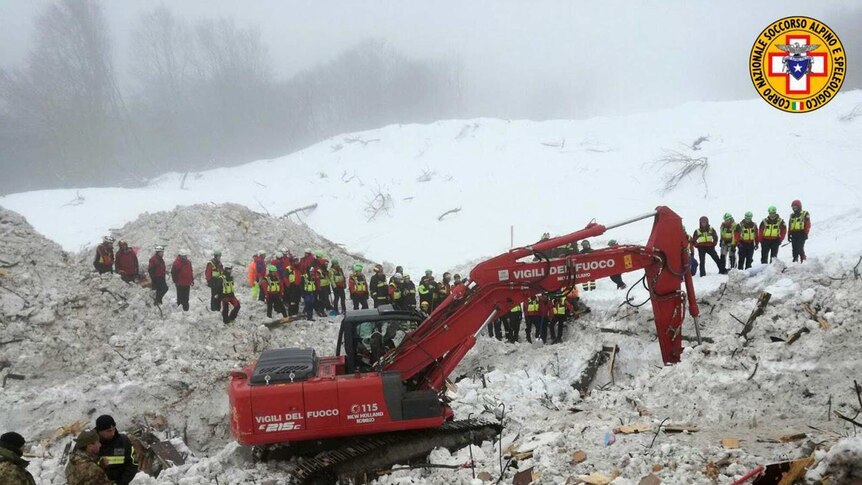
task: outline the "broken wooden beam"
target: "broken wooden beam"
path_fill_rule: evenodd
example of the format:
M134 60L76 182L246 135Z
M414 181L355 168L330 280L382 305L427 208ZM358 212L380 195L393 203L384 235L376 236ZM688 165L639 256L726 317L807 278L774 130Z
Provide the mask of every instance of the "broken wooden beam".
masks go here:
M608 360L609 356L607 352L603 349L596 352L593 356L587 363L586 367L577 380L571 384L571 387L583 394L587 392L589 386L595 378L599 368Z
M756 306L748 318L743 329L739 335L747 339L747 334L753 329L754 323L757 318L762 315L772 295L766 291L762 291L758 298Z
M818 315L818 312L813 309L809 303L803 303L802 306L805 310L814 320L818 322L822 330L829 330L829 324L827 320L821 316Z

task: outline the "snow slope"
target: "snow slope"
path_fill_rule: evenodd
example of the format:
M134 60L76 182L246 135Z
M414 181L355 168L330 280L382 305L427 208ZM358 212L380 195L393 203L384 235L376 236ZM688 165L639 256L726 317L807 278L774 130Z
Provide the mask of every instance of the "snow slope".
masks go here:
M466 261L493 255L509 248L511 225L516 246L534 242L544 230L558 235L580 228L593 218L606 225L664 204L678 210L693 230L699 215L708 215L716 225L724 212L730 211L740 220L743 212L751 209L759 222L769 205L776 205L786 219L791 200L799 198L812 215L814 227L808 250L814 255L862 246L862 169L862 117L843 122L840 118L862 102L862 91L844 92L823 109L803 115L790 115L771 108L761 100L690 104L660 112L615 118L541 122L488 119L442 121L428 125L395 125L376 130L335 137L284 157L198 173L165 175L138 189L98 188L42 191L14 194L0 198L0 205L23 214L38 231L72 251L97 242L102 235L147 211L152 212L194 203L233 202L276 215L316 202L318 209L300 218L315 231L375 261L387 260L416 272L430 267L440 271ZM658 190L670 168L657 161L671 150L708 160L704 179L697 171L667 194ZM625 241L642 242L649 233L649 221L607 234ZM366 208L377 192L391 195L391 208L369 222ZM694 151L688 146L703 135L710 137ZM437 220L442 213L458 207L461 211Z

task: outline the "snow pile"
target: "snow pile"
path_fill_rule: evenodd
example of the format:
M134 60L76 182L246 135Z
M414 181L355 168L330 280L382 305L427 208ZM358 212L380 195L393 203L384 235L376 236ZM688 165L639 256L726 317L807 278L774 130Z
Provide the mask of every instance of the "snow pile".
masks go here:
M56 244L35 231L24 218L13 212L0 208L0 290L0 317L10 325L14 322L21 322L21 329L14 326L7 328L4 336L15 336L19 330L26 329L31 325L48 323L53 319L54 301L58 288L55 281L57 274L67 270L70 264L66 253Z

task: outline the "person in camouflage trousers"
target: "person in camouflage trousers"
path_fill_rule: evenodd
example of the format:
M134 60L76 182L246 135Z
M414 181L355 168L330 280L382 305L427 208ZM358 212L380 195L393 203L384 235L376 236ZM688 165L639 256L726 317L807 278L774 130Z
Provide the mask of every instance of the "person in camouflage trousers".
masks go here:
M98 433L94 430L86 430L80 434L76 440L74 449L69 458L65 473L68 485L112 485L105 472L101 467L99 463L99 452L101 445Z
M0 436L0 484L7 485L36 485L32 475L25 469L30 463L22 458L25 441L21 435L15 432L8 432Z

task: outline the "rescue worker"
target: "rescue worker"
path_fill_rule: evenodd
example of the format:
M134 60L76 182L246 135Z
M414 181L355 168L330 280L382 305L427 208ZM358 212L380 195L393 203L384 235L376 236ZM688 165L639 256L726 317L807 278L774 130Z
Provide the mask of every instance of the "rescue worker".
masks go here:
M113 485L99 463L99 454L101 446L99 435L96 430L85 430L76 438L74 448L68 459L65 474L68 485Z
M314 321L314 316L313 318L317 288L315 281L315 269L313 266L309 266L304 274L302 278L303 290L303 298L304 312L307 320Z
M310 248L305 248L303 257L299 260L299 270L301 274L305 275L309 267L313 266L315 258Z
M400 273L395 273L392 278L392 282L388 286L388 296L390 301L394 308L399 310L404 309L402 301L401 285L403 278Z
M273 307L279 313L281 313L283 318L287 318L287 313L283 303L284 289L282 284L282 280L278 277L277 267L274 265L268 265L267 270L268 274L264 282L263 289L265 293L265 299L267 307L266 313L268 318L272 318Z
M420 303L424 301L428 302L430 308L433 310L438 287L433 276L426 271L426 276L424 276L417 288Z
M444 272L442 281L436 285L436 290L437 290L432 303L432 307L435 308L438 306L447 298L451 291L452 286L451 281L451 273L447 272Z
M369 284L369 290L374 302L374 309L382 305L390 303L388 288L385 275L383 273L382 265L378 264L374 266L374 274L371 278Z
M759 248L759 240L758 225L752 221L753 214L751 211L747 211L743 220L737 225L735 237L738 250L738 262L737 269L741 270L751 268L753 260L754 251Z
M404 274L402 282L402 306L406 309L411 310L416 308L417 301L416 298L416 285L413 283L409 274Z
M705 276L705 258L707 254L712 258L718 269L720 274L724 274L728 271L722 266L718 255L715 250L715 247L718 242L718 236L715 230L710 225L707 216L701 216L699 220L699 226L694 232L692 238L697 249L699 258L699 273L701 277Z
M455 274L453 277L453 281L452 286L456 286L462 284L462 280L460 274Z
M123 281L128 283L137 279L139 268L139 263L135 251L129 247L126 240L120 240L118 244L119 248L115 256L115 272L118 273Z
M331 296L332 292L328 264L328 260L321 257L315 274L316 279L315 283L317 287L317 301L318 315L322 317L326 316L327 312L333 309L331 301Z
M223 270L220 276L221 282L221 310L223 319L223 323L227 324L231 323L237 318L240 308L240 304L235 294L235 284L232 273L233 266L229 263L223 265ZM232 307L229 313L229 306Z
M620 273L615 275L611 275L610 278L617 286L617 289L621 290L627 288L627 286L624 282ZM608 240L608 247L618 247L618 242L614 239Z
M802 210L802 206L800 200L795 200L791 203L792 213L789 219L789 226L788 239L792 245L792 250L793 262L804 262L806 258L804 250L804 246L809 234L811 224L808 211Z
M346 299L345 290L346 284L344 272L340 265L339 261L333 259L332 266L329 271L333 292L333 306L337 314L340 308L341 314L346 314Z
M109 235L103 237L103 242L96 248L96 252L93 263L96 270L99 274L102 274L113 271L114 261L114 251L113 246L114 238Z
M719 240L721 268L726 270L735 268L737 265L737 250L736 235L738 227L734 220L733 216L729 213L725 213L723 217L723 221L719 228ZM727 265L728 255L729 256L730 266Z
M389 280L390 285L394 280L395 274L401 274L403 278L403 270L402 266L398 265L397 267L396 265L395 271L391 277L390 276Z
M777 214L777 210L775 206L768 207L768 216L760 222L759 231L759 237L761 248L761 264L771 263L773 259L777 258L779 248L787 233L787 229L784 220Z
M426 300L425 302L421 302L419 308L420 313L424 315L427 318L430 314L430 305ZM490 325L489 323L489 327L490 329ZM493 333L491 336L493 337Z
M526 339L528 343L532 343L532 336L535 331L538 334L541 318L540 306L538 296L534 296L529 298L525 304L525 309L524 313L526 326Z
M190 287L194 284L192 264L188 258L188 250L181 249L178 254L172 265L171 273L173 283L175 284L177 297L177 305L182 307L184 312L189 310L189 301Z
M107 478L113 483L119 485L128 485L134 478L138 471L138 465L136 460L135 451L128 437L118 432L113 418L109 415L102 415L97 418L95 430L98 434L101 445L98 453Z
M581 243L581 249L580 253L585 254L590 253L594 251L591 247L590 241L584 239ZM596 288L596 284L595 280L590 280L582 284L582 288L586 291L595 290ZM577 251L574 252L577 254Z
M299 268L299 262L298 258L291 256L289 263L285 268L285 280L287 285L288 313L289 316L297 315L299 312L299 305L302 294L302 274Z
M35 481L33 477L26 469L29 465L28 461L22 459L25 440L18 432L8 432L0 435L0 483L7 485L35 485Z
M561 295L551 299L551 305L553 317L550 323L550 335L552 340L552 344L562 343L563 329L567 317L574 314L574 309L568 301L565 295ZM543 333L542 340L546 342L547 335Z
M221 307L222 280L221 275L223 271L223 265L220 258L222 254L220 250L214 250L213 255L211 260L207 262L205 273L205 279L211 291L210 311L219 311Z
M492 338L496 338L499 342L503 340L503 319L507 317L505 315L495 319L493 322L489 322L488 325L489 334ZM427 301L422 303L428 303Z
M284 275L284 269L283 262L284 252L279 250L274 253L273 257L268 264L276 267L276 272L279 278L279 279L283 279Z
M521 325L522 315L523 314L521 304L517 304L512 307L505 317L505 322L504 322L506 333L506 338L509 343L517 343L519 340L519 334Z
M251 296L253 300L259 299L258 298L260 288L258 281L256 265L256 261L255 260L257 255L254 255L252 261L248 264L247 268L247 282L251 289Z
M287 278L287 272L288 268L291 264L292 260L292 256L290 252L287 248L281 248L280 255L279 264L276 266L280 268L279 274L281 278Z
M166 265L163 257L164 247L160 245L154 246L154 253L149 260L148 267L148 273L152 283L152 287L155 291L155 299L154 301L156 305L161 305L163 296L167 293L168 289L166 282Z
M263 285L265 284L265 280L268 274L267 270L266 255L265 251L259 250L253 258L255 266L256 283L258 288L257 295L257 299L262 302L265 301L265 291L262 291Z
M362 309L368 309L368 299L369 295L368 290L368 284L364 275L362 272L363 266L362 264L356 263L350 276L349 283L349 291L354 310L358 310L361 306Z

